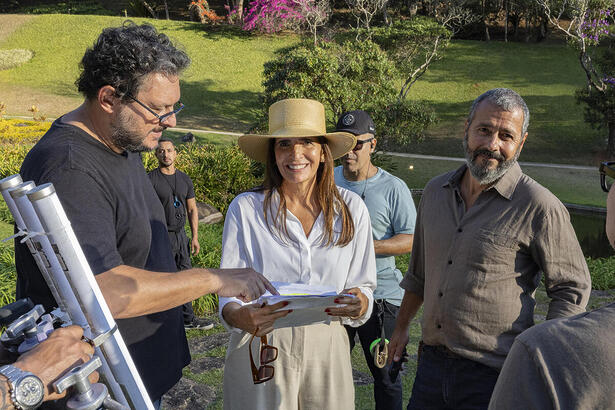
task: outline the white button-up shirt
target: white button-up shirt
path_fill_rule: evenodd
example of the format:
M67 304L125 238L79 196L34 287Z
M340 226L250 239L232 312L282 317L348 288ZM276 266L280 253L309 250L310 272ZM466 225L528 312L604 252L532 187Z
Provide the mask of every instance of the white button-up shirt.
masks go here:
M358 287L369 300L368 308L364 315L357 319L343 318L342 323L354 326L359 326L367 321L371 314L373 303L373 291L376 287L376 269L374 248L369 215L366 207L360 197L353 192L338 187L339 192L349 208L355 228L355 234L350 243L343 247L331 245L323 247L323 239L325 234L324 217L321 211L307 238L300 220L287 210L286 225L290 239L278 234L273 226L269 229L265 222L263 204L264 192L249 192L238 195L230 205L226 216L222 242L222 253L221 268L239 268L248 267L263 274L268 280L273 281L331 286L339 293L344 289ZM229 329L238 330L229 326L222 317L222 310L227 303L232 302L244 305L241 301L235 298L219 297L219 311L223 324ZM334 217L334 244L341 231L341 219L337 213ZM279 198L275 193L271 200L273 215L276 215Z

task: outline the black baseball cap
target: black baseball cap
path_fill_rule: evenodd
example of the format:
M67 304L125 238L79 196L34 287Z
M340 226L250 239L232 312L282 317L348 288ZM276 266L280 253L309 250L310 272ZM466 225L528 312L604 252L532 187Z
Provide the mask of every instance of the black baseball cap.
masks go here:
M336 132L348 132L356 135L360 135L368 133L375 134L375 128L374 123L369 114L362 110L355 110L353 111L349 111L344 113L340 116L336 126Z

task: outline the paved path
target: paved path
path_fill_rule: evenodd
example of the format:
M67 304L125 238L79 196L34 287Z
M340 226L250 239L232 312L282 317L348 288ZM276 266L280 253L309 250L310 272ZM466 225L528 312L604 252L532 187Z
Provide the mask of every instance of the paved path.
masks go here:
M597 171L597 167L593 166L584 166L564 164L539 163L533 162L518 162L522 166L528 166L550 168L554 168L571 169L578 170ZM444 160L461 162L465 162L467 160L464 158L448 157L417 154L404 153L392 152L384 152L384 154L395 156L411 158L423 159Z

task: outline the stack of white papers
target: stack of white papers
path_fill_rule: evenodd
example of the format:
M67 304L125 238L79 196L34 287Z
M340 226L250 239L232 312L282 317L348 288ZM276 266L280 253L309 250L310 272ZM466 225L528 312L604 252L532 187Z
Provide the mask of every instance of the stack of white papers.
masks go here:
M344 306L333 302L339 295L334 287L296 283L272 282L281 295L273 295L267 292L259 298L258 303L271 305L283 301L288 301L290 304L278 310L294 310L290 314L275 321L274 328L301 326L316 323L330 323L331 317L324 311L328 307L340 307ZM353 295L343 295L353 297Z

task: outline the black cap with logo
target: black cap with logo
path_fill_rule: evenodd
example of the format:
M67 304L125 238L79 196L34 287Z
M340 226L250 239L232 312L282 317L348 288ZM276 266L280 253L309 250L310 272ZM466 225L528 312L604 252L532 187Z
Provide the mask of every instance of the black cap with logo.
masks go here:
M342 114L339 119L336 126L336 132L348 132L356 135L360 135L368 133L375 135L375 128L374 123L368 113L362 110L354 110Z

